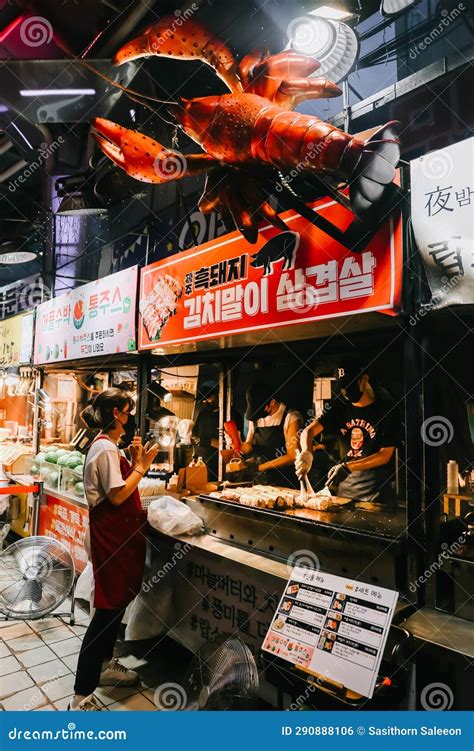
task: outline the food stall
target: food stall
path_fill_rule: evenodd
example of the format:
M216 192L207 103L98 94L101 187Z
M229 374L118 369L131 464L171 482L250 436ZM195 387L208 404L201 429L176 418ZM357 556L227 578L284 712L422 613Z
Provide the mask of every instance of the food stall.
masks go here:
M81 412L95 395L105 388L115 386L128 390L136 397L140 391L138 361L135 338L137 266L67 292L38 306L36 313L34 352L34 363L39 373L35 407L38 414L35 452L24 470L44 483L39 507L36 534L52 536L66 544L72 554L77 572L81 572L87 563L87 555L83 544L84 534L88 524L87 504L84 497L83 474L84 453L95 434L81 421Z
M340 356L356 352L377 362L382 385L391 392L398 407L401 437L396 454L397 509L364 508L340 498L300 502L300 492L274 487L251 487L244 483L225 487L225 459L221 458L218 489L209 492L203 487L185 500L202 519L207 533L191 542L181 538L187 554L178 562L170 549L176 583L184 577L192 586L174 588L173 636L193 650L213 635L238 631L255 653L266 678L262 690L272 706L288 706L298 681L277 659L264 659L261 647L293 565L304 560L324 572L400 593L388 650L398 654L401 664L406 660L404 619L416 608L417 596L409 590L410 577L419 563L407 529L420 512L420 478L408 470L406 458L415 452L416 429L408 425L410 412L416 421L413 385L418 376L411 362L411 341L402 312L402 267L417 263L403 240L402 217L394 211L357 255L292 210L282 215L289 232L277 234L272 227L261 227L256 245L250 245L235 232L169 259L155 263L142 271L140 293L139 350L150 352L150 368L176 372L183 366L213 367L218 375L221 455L226 451L224 423L245 410L245 390L254 381L265 381L280 394L283 402L301 413L306 424L332 394L332 374ZM312 206L343 232L352 219L350 212L328 198ZM397 671L391 663L391 686L385 706L398 705L397 692L404 696L410 670L405 666Z

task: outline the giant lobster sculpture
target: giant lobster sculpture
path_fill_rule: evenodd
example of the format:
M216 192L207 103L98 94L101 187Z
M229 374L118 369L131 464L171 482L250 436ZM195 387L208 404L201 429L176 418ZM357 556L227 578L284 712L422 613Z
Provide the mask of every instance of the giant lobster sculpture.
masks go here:
M177 125L203 149L204 153L181 155L139 132L130 130L103 118L94 118L95 137L102 151L131 177L150 183L161 183L209 170L198 208L205 213L218 209L229 227L235 225L249 242L256 242L258 223L263 217L282 230L287 228L270 203L262 181L270 169L275 176L293 169L321 177L336 188L348 183L352 211L362 220L382 198L387 187L393 181L399 156L398 123L393 121L371 132L368 138L352 136L316 117L293 111L296 105L306 99L337 96L342 93L338 86L325 78L308 77L321 66L318 61L290 50L274 55L257 52L246 55L238 65L227 45L195 20L189 19L177 29L175 17L167 17L146 29L140 36L124 45L115 55L114 62L120 64L142 57L157 55L184 60L201 60L211 66L228 87L231 93L190 99L180 99L168 105Z

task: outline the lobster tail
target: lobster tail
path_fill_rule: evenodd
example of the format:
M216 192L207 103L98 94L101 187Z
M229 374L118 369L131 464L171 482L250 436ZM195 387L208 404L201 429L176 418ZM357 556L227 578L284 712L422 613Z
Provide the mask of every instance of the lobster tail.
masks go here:
M380 202L387 187L392 183L395 176L395 169L400 157L400 148L399 133L401 125L398 121L392 121L383 126L364 142L362 151L351 180L350 189L350 197L352 209L357 216L363 217L373 209L374 205Z

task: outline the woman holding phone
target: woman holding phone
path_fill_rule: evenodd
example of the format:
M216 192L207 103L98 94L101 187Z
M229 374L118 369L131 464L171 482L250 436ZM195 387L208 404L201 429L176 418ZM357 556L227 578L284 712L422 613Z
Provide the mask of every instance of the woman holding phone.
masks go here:
M78 662L73 697L69 706L70 710L97 711L101 708L92 692L100 685L128 686L138 682L138 673L123 667L113 656L114 646L125 609L141 588L146 549L143 528L146 522L146 515L141 506L138 485L157 454L158 446L142 446L141 439L135 436L134 402L130 395L115 387L102 391L83 412L83 418L90 427L97 427L101 431L89 448L84 467L84 487L89 509L90 547L95 587L94 604L95 612L83 640ZM127 435L132 438L129 448L131 463L121 454L118 445L122 437Z

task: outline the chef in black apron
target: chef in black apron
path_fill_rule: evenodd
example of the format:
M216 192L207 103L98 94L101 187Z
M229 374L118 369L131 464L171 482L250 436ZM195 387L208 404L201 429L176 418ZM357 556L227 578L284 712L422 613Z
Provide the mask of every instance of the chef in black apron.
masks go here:
M256 473L253 484L262 484L285 487L299 487L295 471L294 464L299 443L299 436L303 423L301 415L276 399L273 394L271 388L264 384L252 384L247 391L247 407L246 416L249 423L249 432L246 440L241 449L243 455L251 455L256 465Z
M338 496L390 506L396 505L394 486L394 452L397 445L400 425L396 404L380 396L370 382L370 369L359 362L344 363L335 373L340 394L317 420L313 421L301 434L301 452L296 461L296 473L300 477L308 473L311 468L313 460L312 444L315 437L322 433L338 435L341 461L329 470L327 478L329 486L334 487Z

